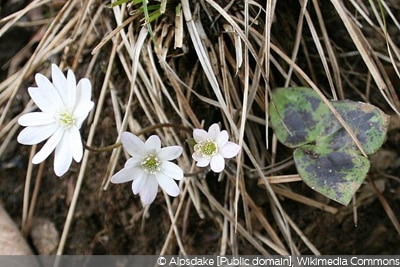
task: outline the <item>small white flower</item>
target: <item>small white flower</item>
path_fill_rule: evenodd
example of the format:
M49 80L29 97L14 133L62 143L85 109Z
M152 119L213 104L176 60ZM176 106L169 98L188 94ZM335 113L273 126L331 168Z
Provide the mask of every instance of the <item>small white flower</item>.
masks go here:
M226 130L220 131L219 124L213 123L209 128L208 132L202 129L194 129L193 134L194 139L196 143L194 146L194 152L191 157L196 161L198 167L205 167L209 165L214 172L219 173L223 171L225 167L225 162L224 158L232 158L236 156L239 152L241 147L235 143L228 141L229 137Z
M170 161L178 158L181 154L183 149L179 146L173 146L161 148L161 139L156 135L151 135L145 143L135 135L125 131L121 136L121 141L124 148L132 157L126 161L124 168L111 177L111 183L122 183L132 181L132 190L134 194L139 194L143 205L148 205L152 203L156 197L158 189L158 185L169 195L175 197L179 195L180 191L178 186L173 179L178 180L183 179L183 172L181 168Z
M18 142L25 145L30 145L37 144L48 139L39 152L32 158L32 163L37 164L43 161L55 150L54 163L54 170L57 176L62 176L69 168L73 159L78 162L82 159L83 149L79 130L83 122L94 105L91 100L91 82L86 78L81 79L77 85L74 72L68 69L67 78L56 65L52 64L52 83L43 75L38 73L34 76L38 87L29 87L28 90L30 96L41 112L33 112L22 115L18 120L19 125L27 127L21 131L17 138Z

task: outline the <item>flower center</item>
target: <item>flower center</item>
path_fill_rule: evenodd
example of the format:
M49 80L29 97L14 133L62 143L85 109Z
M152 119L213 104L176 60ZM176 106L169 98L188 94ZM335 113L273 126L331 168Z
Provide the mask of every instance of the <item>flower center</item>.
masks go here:
M72 113L68 112L69 111L65 111L58 114L58 119L57 117L59 124L60 124L65 128L67 129L73 126L75 122L75 120Z
M160 161L155 155L151 154L150 154L143 158L143 159L141 163L141 166L144 171L150 174L154 174L160 171L160 166L161 162Z
M209 157L207 158L214 156L218 151L217 143L212 140L206 140L196 144L194 147L195 152L200 153L201 153L203 157Z

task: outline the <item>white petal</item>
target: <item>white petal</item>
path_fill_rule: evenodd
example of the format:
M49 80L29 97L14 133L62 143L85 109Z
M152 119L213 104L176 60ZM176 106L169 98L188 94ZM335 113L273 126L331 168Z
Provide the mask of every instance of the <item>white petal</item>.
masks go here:
M124 148L130 155L143 155L145 152L145 146L142 140L135 135L129 132L123 132L121 135L121 141Z
M83 147L81 137L79 130L75 127L72 127L72 128L68 130L69 145L71 149L73 159L77 162L80 162L82 158L83 154ZM66 138L66 136L63 137Z
M166 147L161 149L158 154L158 158L162 161L173 160L179 157L182 153L182 147L178 146L169 146L171 147Z
M55 133L55 132L59 127L58 125L54 124L50 124L46 125L38 126L33 126L27 127L20 132L17 138L17 141L22 144L26 145L30 145L37 144L43 141L48 138Z
M181 168L177 165L171 162L167 161L163 161L160 167L160 172L176 180L180 180L183 179L183 172Z
M84 119L86 118L88 114L92 109L94 105L94 102L90 101L86 101L88 102L81 102L81 104L76 107L74 111L74 117L84 117Z
M135 172L135 170L131 171L135 173L135 176L132 183L132 191L134 194L138 194L142 190L146 183L147 177L148 179L148 174L140 168L141 169L137 168Z
M224 130L220 132L217 136L215 140L219 148L223 147L228 141L229 140L229 136L226 130Z
M37 87L29 87L28 90L29 95L38 107L41 110L48 113L54 113L58 111L60 107L63 107L63 103L58 94L51 83L47 80L47 78L40 74L37 74L36 77L37 82L42 79L48 83L45 88L44 86L36 88ZM38 77L42 77L43 78L38 78Z
M213 123L215 124L212 124L209 128L208 132L209 136L212 140L216 140L219 133L220 133L220 129L218 124L217 123Z
M200 167L204 167L208 166L210 162L210 158L200 157L196 154L194 153L192 156L192 157L196 162L197 160L196 166Z
M54 171L57 176L61 176L65 174L68 170L72 162L72 152L71 145L69 142L70 139L69 136L71 133L68 131L66 131L60 141L58 145L56 146L54 160Z
M71 109L74 109L75 107L76 95L76 79L74 73L69 69L67 73L67 87L65 88L66 92L66 106Z
M48 140L44 145L40 151L33 157L32 162L32 163L37 164L41 162L47 158L52 152L59 143L63 136L64 132L63 128L58 128L54 133Z
M88 115L91 109L93 108L94 104L93 102L88 102L88 105L84 106L86 107L76 109L73 114L73 116L75 119L75 125L79 130L81 127L83 122L84 122Z
M208 139L208 134L205 130L201 129L194 129L193 132L193 137L196 142L197 143L198 143L207 139Z
M156 135L153 135L149 137L145 143L145 145L146 153L158 154L161 148L161 142L160 138Z
M221 154L217 154L211 158L210 165L211 168L214 172L219 173L223 171L225 167L225 161Z
M33 87L30 87L36 89L48 90L53 91L53 89L55 89L53 85L49 79L47 77L40 73L36 73L38 74L35 74L35 80L38 87L37 88ZM56 91L53 92L57 93L56 92Z
M192 155L192 159L196 161L198 161L204 158L201 153L194 152Z
M130 158L125 162L124 168L130 168L137 167L141 168L140 165L140 164L142 160L142 158L140 157L136 157L134 156Z
M18 123L22 126L38 126L43 125L50 124L55 122L53 115L49 113L41 112L32 112L23 115L18 119Z
M115 184L123 183L131 181L134 179L134 175L131 170L130 168L124 168L122 169L111 177L111 182Z
M157 173L159 174L156 174L157 181L161 188L169 195L174 197L178 196L180 192L179 188L174 180L167 176L161 173Z
M75 124L78 129L80 129L82 124L87 117L91 109L93 108L94 104L91 100L90 102L87 102L85 106L82 105L80 106L75 110L73 115L75 119Z
M239 152L241 148L240 146L232 142L228 142L225 146L222 147L221 146L219 151L221 155L225 158L231 158L236 156Z
M156 197L158 189L158 184L156 179L154 175L148 175L146 182L141 191L139 192L141 200L144 206L150 205L154 200Z
M92 89L90 80L86 78L82 78L78 83L76 93L76 105L78 105L81 103L85 103L90 101L91 99L91 89Z
M124 183L133 180L133 175L129 169L125 168L122 169L111 177L111 182L115 184Z
M66 95L67 84L67 80L62 72L58 67L57 65L53 64L52 65L52 78L53 84L58 93L62 100L65 106L67 103L65 102L67 98Z

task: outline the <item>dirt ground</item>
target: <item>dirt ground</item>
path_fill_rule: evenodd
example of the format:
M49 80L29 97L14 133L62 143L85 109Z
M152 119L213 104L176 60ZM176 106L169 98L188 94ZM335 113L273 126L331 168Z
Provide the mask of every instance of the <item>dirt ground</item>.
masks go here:
M301 182L294 182L286 185L294 192L320 201L339 210L334 214L283 197L279 198L282 206L286 212L316 248L323 254L400 254L400 237L372 186L372 180L399 221L400 217L400 157L400 127L394 119L383 148L371 160L371 169L365 182L357 195L361 200L355 215L352 205L345 207L328 200L309 188ZM109 186L105 192L101 186L111 152L94 153L90 158L70 230L63 254L159 254L171 224L163 195L159 193L155 202L150 206L147 216L143 219L143 208L138 197L132 195L129 184ZM44 170L40 186L34 217L44 219L61 235L71 201L80 164L73 163L68 173L60 178L55 176L52 167L53 155L43 165ZM26 171L31 147L19 145L15 135L0 158L0 200L12 218L20 226ZM205 218L200 218L193 205L188 203L177 224L187 254L219 254L222 234L220 222L223 218L208 206L203 207ZM22 27L15 27L7 31L0 39L0 54L1 80L5 79L10 66L5 64L32 39L33 31ZM279 234L279 227L275 220L270 201L255 179L246 179L245 184L255 203ZM105 107L101 123L98 129L103 134L95 136L94 145L99 146L111 144L115 141L115 125L112 112ZM186 179L204 179L215 197L222 203L222 198L226 193L226 179L218 183L217 176L210 172L201 177L190 177ZM21 91L34 83L33 77L23 84L9 112L10 117L18 115L28 101L28 96ZM100 57L99 65L94 68L94 99L97 100L105 62ZM259 251L242 236L238 234L238 246L240 254L259 254ZM201 119L220 116L216 110L200 103L195 109ZM300 240L299 236L292 234L293 242L301 254L312 254L311 250ZM35 239L45 239L48 233L44 230L35 238L28 234L27 240L36 253L44 253L35 246ZM2 17L21 7L11 5L11 1L1 1ZM279 145L280 159L291 158L291 150ZM179 254L179 248L176 242L170 242L166 254ZM254 231L266 234L263 228L254 220L250 223ZM295 166L291 165L278 174L295 174ZM180 59L181 64L192 61L193 54L189 53ZM239 211L238 221L245 224L245 216ZM85 138L88 134L88 127L83 127L81 133ZM125 91L118 91L118 95L123 99L127 96ZM341 38L338 32L331 37L339 42ZM121 168L124 163L122 156L118 162L117 168ZM115 73L122 70L120 63L116 63ZM125 82L122 78L118 88L123 88ZM33 178L38 172L39 166L35 166ZM384 102L378 96L376 105ZM34 189L35 178L31 185L31 193ZM386 105L382 104L383 109L390 112ZM273 250L265 249L270 253L275 254ZM79 76L85 72L78 70ZM22 58L21 64L27 59ZM109 12L104 13L111 16Z

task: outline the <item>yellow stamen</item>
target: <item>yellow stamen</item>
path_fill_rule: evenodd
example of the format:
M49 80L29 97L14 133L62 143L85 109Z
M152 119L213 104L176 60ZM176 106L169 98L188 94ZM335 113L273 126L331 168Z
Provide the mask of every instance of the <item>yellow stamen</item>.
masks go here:
M160 171L160 167L159 167L161 163L159 159L154 155L153 154L149 154L142 160L141 165L142 169L146 172L150 174L154 174Z
M194 149L196 153L200 153L203 157L209 158L214 156L218 151L218 147L215 141L207 139L207 140L197 143L194 147Z

